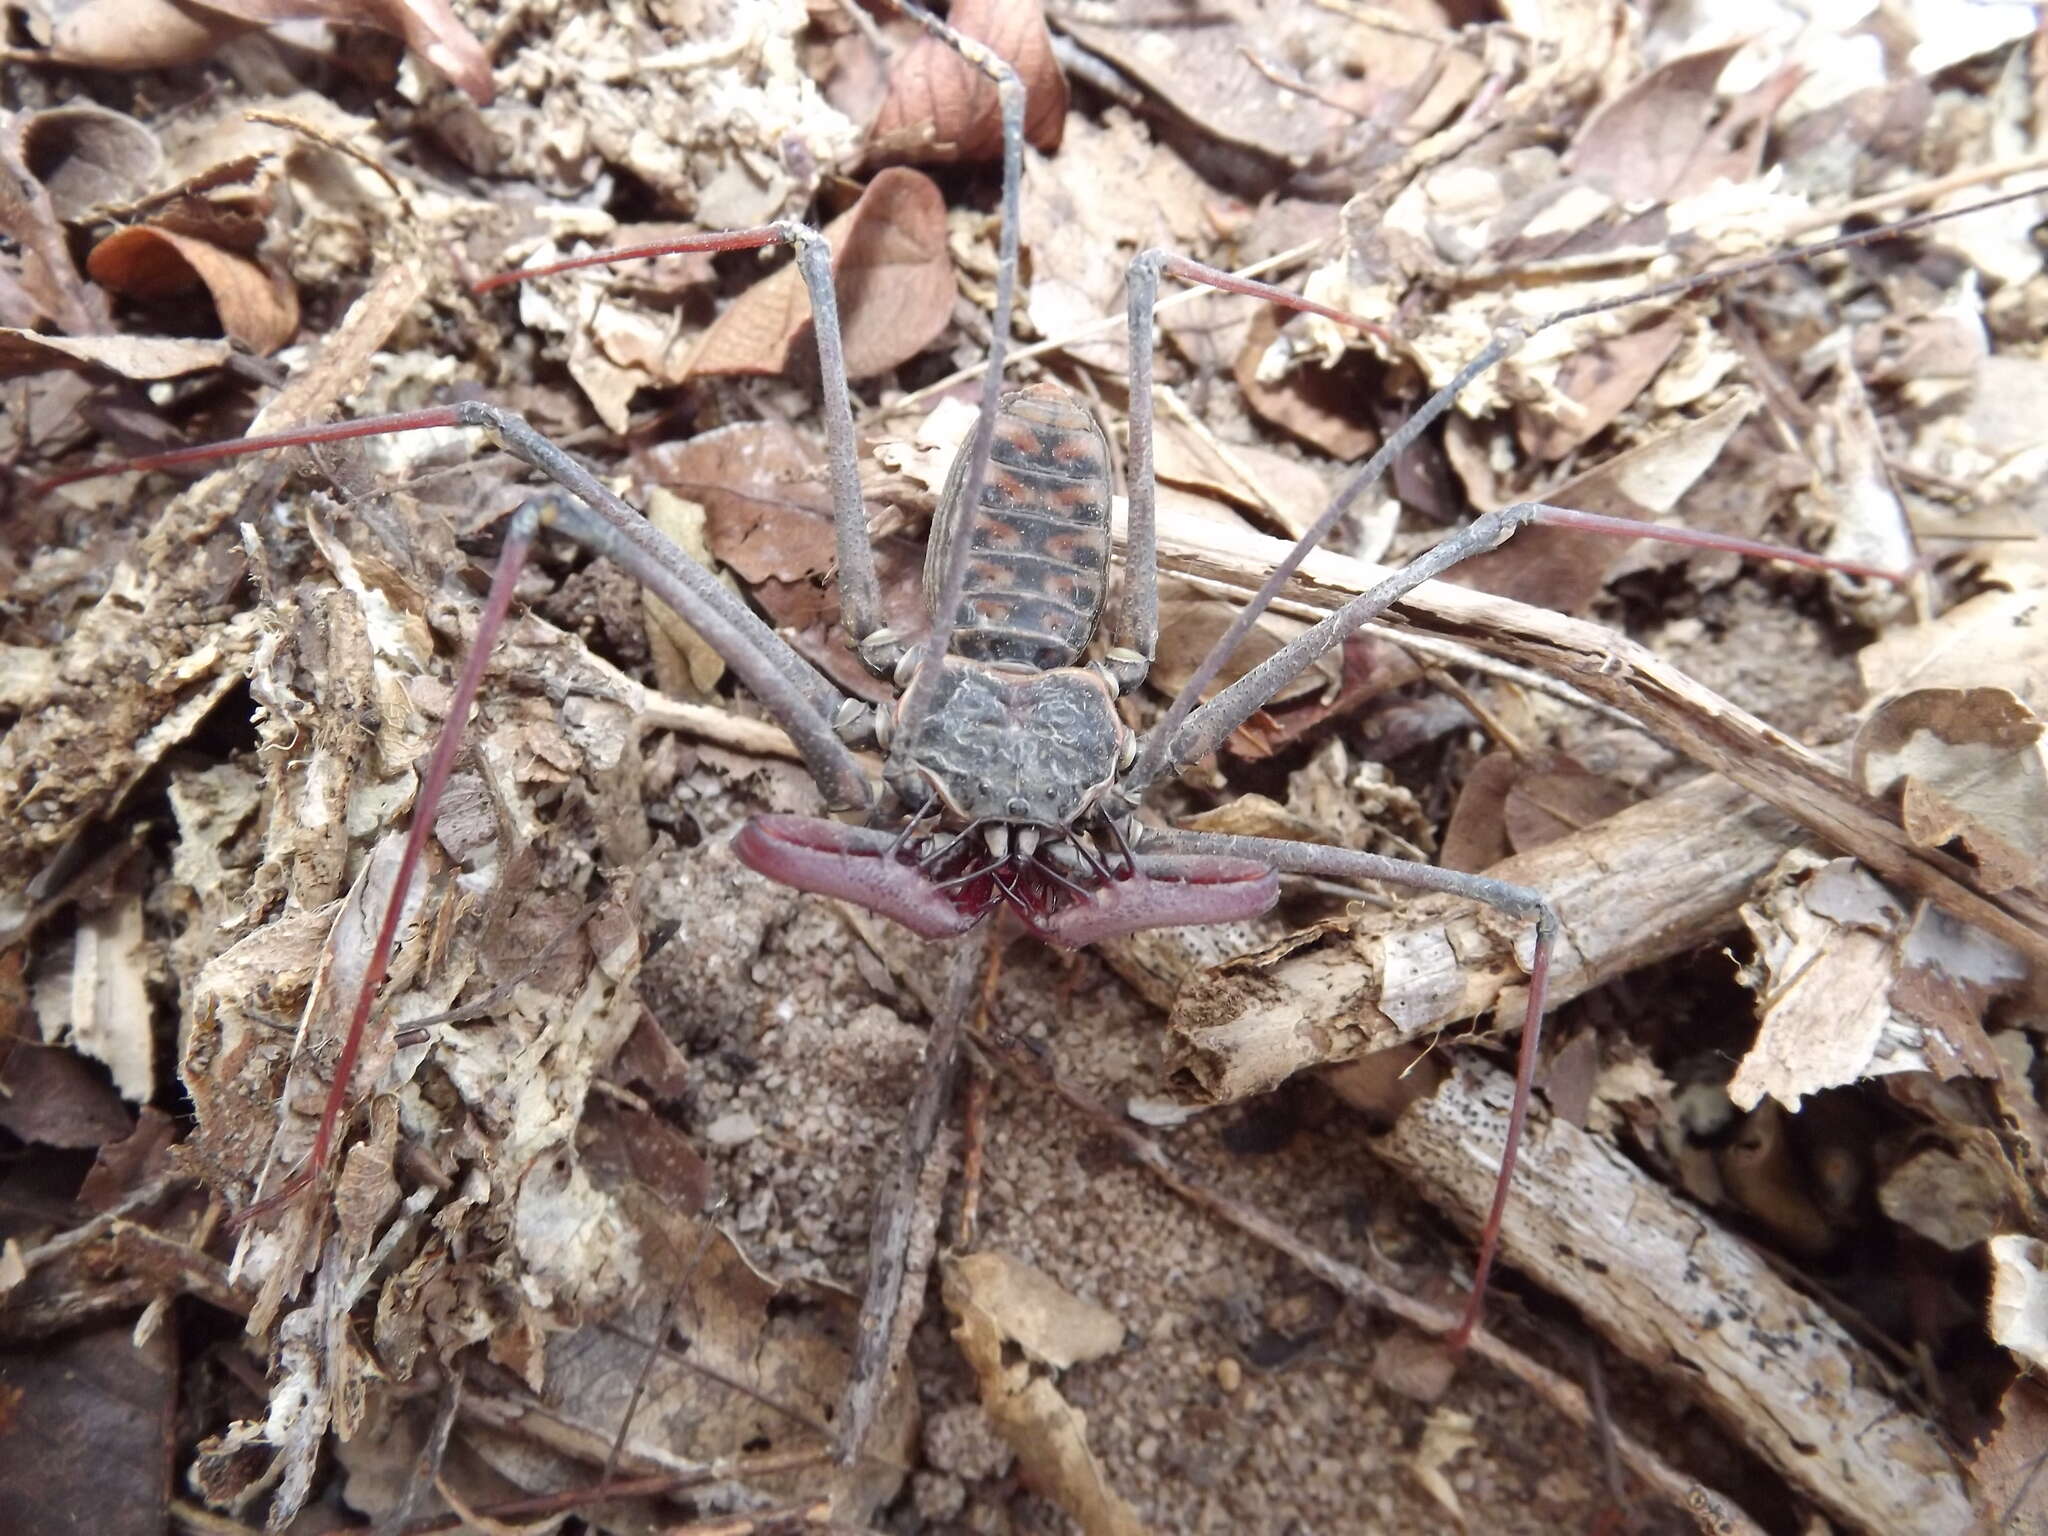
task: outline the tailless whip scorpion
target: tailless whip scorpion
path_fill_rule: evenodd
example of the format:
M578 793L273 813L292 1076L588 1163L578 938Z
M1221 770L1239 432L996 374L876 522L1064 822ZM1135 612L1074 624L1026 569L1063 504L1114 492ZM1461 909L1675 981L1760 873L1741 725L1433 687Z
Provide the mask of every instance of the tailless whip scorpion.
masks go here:
M994 82L1002 116L1002 185L990 351L973 430L957 456L933 521L923 580L930 632L913 636L887 626L862 497L829 250L820 234L796 221L685 237L486 278L479 291L557 271L671 253L793 248L814 319L843 626L861 663L899 693L881 705L849 697L705 569L517 413L488 402L464 402L217 443L56 475L39 489L119 469L147 470L432 427L475 427L555 485L514 514L441 735L420 785L394 893L384 908L309 1156L253 1213L273 1210L312 1187L331 1166L357 1089L352 1080L434 816L531 544L548 525L618 565L693 624L793 742L831 815L755 815L732 841L738 860L769 880L859 904L935 941L964 939L922 1091L903 1167L929 1142L972 987L964 986L990 919L1005 911L1046 942L1071 949L1148 928L1233 922L1268 910L1285 874L1350 884L1374 881L1477 899L1528 924L1527 989L1506 1147L1453 1349L1478 1328L1536 1064L1558 918L1541 891L1346 848L1176 829L1146 815L1152 786L1208 756L1282 688L1415 588L1532 524L1686 543L1887 581L1910 575L1823 559L1798 549L1643 524L1530 501L1488 512L1327 616L1212 696L1212 685L1306 556L1470 384L1536 331L1621 305L1662 300L1868 237L1855 235L1749 261L1506 329L1383 441L1276 566L1149 728L1133 730L1118 703L1143 686L1159 649L1153 427L1154 308L1164 275L1371 329L1345 313L1162 250L1144 251L1128 267L1128 527L1121 596L1110 604L1112 486L1108 442L1088 412L1051 382L1005 392L1003 373L1016 283L1024 92L1012 70L987 48L901 0L902 8ZM841 1449L857 1450L887 1369L883 1352L904 1282L895 1230L879 1222ZM1935 214L1872 232L1889 238ZM879 778L860 754L880 753Z

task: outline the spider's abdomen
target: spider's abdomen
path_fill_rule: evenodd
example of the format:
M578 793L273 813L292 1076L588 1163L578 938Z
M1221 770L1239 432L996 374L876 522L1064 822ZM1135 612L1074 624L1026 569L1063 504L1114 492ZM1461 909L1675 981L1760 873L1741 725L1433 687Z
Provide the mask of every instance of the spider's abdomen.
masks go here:
M1110 485L1106 439L1092 417L1058 384L1040 383L1005 396L996 417L987 477L975 507L961 506L968 451L957 456L934 518L923 578L927 606L936 603L947 548L965 518L972 553L952 652L973 660L1051 671L1078 662L1095 630L1104 602L1109 556Z

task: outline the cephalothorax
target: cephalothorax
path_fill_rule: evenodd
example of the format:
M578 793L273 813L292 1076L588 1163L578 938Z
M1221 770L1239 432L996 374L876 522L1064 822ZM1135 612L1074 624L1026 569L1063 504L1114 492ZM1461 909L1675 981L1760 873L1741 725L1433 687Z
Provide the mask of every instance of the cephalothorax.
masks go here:
M1138 755L1137 739L1116 710L1117 697L1143 683L1149 658L1123 646L1092 666L1078 666L1099 625L1108 588L1110 489L1106 442L1091 416L1059 385L1041 384L1005 396L995 420L986 478L974 503L967 502L968 453L957 456L934 516L923 589L936 625L948 552L958 545L969 554L951 653L938 662L929 707L898 731L894 705L847 704L834 720L841 740L886 750L884 815L903 818L896 832L792 816L754 817L736 838L734 851L749 868L797 888L857 901L931 938L954 937L1005 906L1048 942L1073 947L1149 927L1233 921L1266 911L1278 894L1272 869L1239 857L1140 856L1133 852L1135 799L1117 783ZM867 636L857 652L876 675L907 685L925 651L883 628Z

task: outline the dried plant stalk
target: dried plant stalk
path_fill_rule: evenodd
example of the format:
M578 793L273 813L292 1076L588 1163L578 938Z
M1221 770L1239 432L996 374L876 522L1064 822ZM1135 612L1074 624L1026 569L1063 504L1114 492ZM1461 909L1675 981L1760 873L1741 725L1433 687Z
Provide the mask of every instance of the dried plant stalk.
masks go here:
M1776 1275L1757 1252L1635 1167L1610 1142L1547 1117L1530 1124L1503 1233L1503 1254L1518 1268L1576 1303L1586 1318L1623 1351L1673 1380L1839 1521L1892 1536L1941 1536L1969 1528L1972 1516L1960 1474L1934 1426L1883 1393L1884 1369L1832 1316ZM1480 1223L1492 1196L1512 1089L1507 1075L1483 1067L1454 1073L1436 1095L1413 1106L1375 1146L1470 1225Z

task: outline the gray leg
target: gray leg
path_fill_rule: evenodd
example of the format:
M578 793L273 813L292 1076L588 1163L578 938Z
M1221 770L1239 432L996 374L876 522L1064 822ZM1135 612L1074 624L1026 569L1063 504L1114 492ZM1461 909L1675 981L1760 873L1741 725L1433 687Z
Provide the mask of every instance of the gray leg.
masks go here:
M797 263L810 296L819 366L834 521L842 623L860 656L863 641L883 626L878 577L858 479L857 452L829 248L823 236L803 225L785 225L795 246Z
M836 807L866 808L874 794L857 760L831 730L831 722L844 697L708 571L685 554L579 464L512 411L482 402L465 402L452 408L460 424L485 428L510 452L570 491L578 503L558 503L557 522L564 532L615 562L699 629L789 734L829 802Z
M1481 877L1325 845L1255 837L1213 834L1146 827L1141 845L1147 850L1258 860L1279 871L1339 881L1380 880L1414 888L1463 896L1532 920L1535 935L1513 1101L1492 1205L1480 1236L1472 1289L1459 1325L1447 1339L1453 1349L1463 1349L1481 1320L1487 1279L1493 1262L1528 1107L1546 1002L1549 967L1559 928L1556 912L1540 892Z
M906 1120L896 1162L877 1190L875 1217L870 1232L868 1281L860 1316L854 1356L843 1402L836 1452L842 1464L856 1459L886 1392L893 1365L898 1358L910 1269L912 1226L918 1192L937 1131L957 1077L960 1049L968 1018L976 1007L993 924L984 924L954 946L944 1000L929 1034L920 1082ZM924 1283L921 1266L916 1282Z
M1162 272L1221 291L1249 295L1322 316L1361 331L1387 335L1380 328L1277 287L1232 274L1164 250L1148 248L1132 261L1127 271L1127 318L1129 373L1129 447L1126 477L1129 503L1122 600L1110 632L1110 667L1127 693L1142 683L1157 650L1156 490L1153 447L1153 317ZM1307 544L1318 543L1342 512L1339 507L1304 538Z

